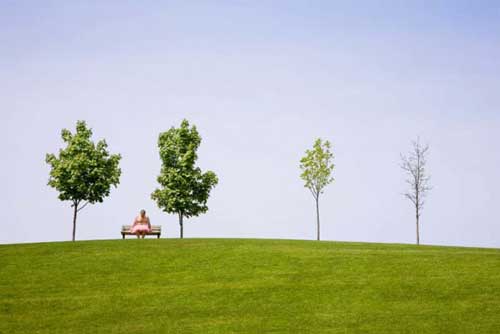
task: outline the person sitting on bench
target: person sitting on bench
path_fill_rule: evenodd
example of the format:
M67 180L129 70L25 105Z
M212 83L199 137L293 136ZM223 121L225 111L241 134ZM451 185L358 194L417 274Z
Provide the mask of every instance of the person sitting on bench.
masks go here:
M137 235L137 238L139 238L142 236L143 240L146 234L151 232L151 226L149 217L146 216L146 213L144 209L142 209L139 216L135 218L133 225L131 227L130 232Z

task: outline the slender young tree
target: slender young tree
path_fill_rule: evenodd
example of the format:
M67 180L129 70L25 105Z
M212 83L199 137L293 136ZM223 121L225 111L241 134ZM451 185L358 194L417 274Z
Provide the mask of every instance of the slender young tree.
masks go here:
M158 141L159 152L162 165L160 175L156 178L161 187L157 189L152 193L151 197L164 212L177 214L179 219L180 233L180 238L183 238L183 234L184 218L189 218L208 211L207 203L211 189L218 183L218 179L214 172L210 171L202 173L201 169L195 166L197 158L197 150L201 142L201 138L195 126L190 127L187 120L183 120L181 124L180 128L172 128L167 131L160 134Z
M72 134L69 130L63 128L61 135L66 147L60 150L58 156L51 154L46 154L46 161L51 168L48 185L59 191L59 199L63 201L70 201L73 208L73 224L72 241L75 241L77 214L89 204L100 202L109 195L111 186L118 186L121 173L119 162L122 157L118 154L110 154L107 150L107 144L105 140L101 140L96 144L91 140L92 130L86 126L85 121L78 121L76 127L76 133Z
M333 159L333 155L331 152L331 145L329 141L322 141L319 137L315 142L312 150L306 150L305 156L300 161L301 177L305 182L305 187L309 189L315 201L316 207L317 233L317 240L320 240L320 224L319 201L319 196L323 193L326 186L334 180L331 174L334 168Z
M426 170L427 156L430 147L427 145L422 146L418 137L412 144L413 148L408 155L401 155L401 166L407 177L406 181L409 186L408 191L403 195L412 202L415 208L416 226L416 244L420 245L420 219L428 192L431 188L429 184L430 178Z

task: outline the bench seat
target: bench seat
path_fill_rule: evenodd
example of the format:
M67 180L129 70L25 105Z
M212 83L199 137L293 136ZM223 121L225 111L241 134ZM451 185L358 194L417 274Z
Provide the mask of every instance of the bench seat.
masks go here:
M151 225L151 232L144 234L147 235L156 235L159 240L161 233L161 225ZM122 234L122 238L125 239L125 236L128 235L137 235L130 232L132 225L122 225L121 234Z

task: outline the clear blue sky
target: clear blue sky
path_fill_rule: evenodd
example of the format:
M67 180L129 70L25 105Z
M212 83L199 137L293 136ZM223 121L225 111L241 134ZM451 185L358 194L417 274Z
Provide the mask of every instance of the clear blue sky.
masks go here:
M400 153L410 150L410 141L418 135L430 145L429 168L434 186L422 217L422 243L500 247L500 151L500 2L496 1L259 1L30 1L0 1L0 120L4 130L0 135L0 148L4 155L0 169L6 186L0 197L0 243L65 240L71 237L71 211L68 203L60 203L56 192L46 185L49 171L44 161L46 152L56 152L62 145L60 129L73 128L77 119L85 119L94 130L95 139L106 138L112 151L123 154L121 183L104 203L85 208L78 219L77 239L119 238L120 225L131 222L139 209L146 208L154 223L163 225L168 237L178 237L177 217L161 213L150 199L160 167L156 144L158 134L186 118L197 125L203 137L198 164L219 174L220 183L211 196L209 213L186 223L185 234L190 237L314 238L314 202L299 178L298 161L317 136L332 141L335 154L335 181L321 198L323 239L384 242L415 242L412 206L401 195L405 190L404 176L398 166Z

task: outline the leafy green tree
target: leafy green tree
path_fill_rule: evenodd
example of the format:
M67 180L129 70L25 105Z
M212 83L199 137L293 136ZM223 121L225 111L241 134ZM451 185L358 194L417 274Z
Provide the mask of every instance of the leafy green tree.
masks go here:
M301 177L305 182L305 187L309 189L315 200L316 207L317 229L317 240L320 240L320 226L319 203L319 196L323 193L326 186L334 180L331 174L334 168L333 159L333 155L330 150L331 149L331 145L329 141L322 141L319 137L315 142L312 150L306 150L305 156L300 161L300 168L302 171Z
M76 127L76 133L72 134L69 130L63 128L61 135L66 147L59 150L58 156L51 154L46 154L46 161L51 167L50 175L48 185L56 189L59 193L59 199L63 201L71 201L73 209L73 225L72 240L75 241L76 222L78 212L84 208L89 204L93 204L97 202L103 202L103 199L109 195L110 191L111 185L118 186L121 173L119 166L121 155L117 154L110 155L107 149L107 144L105 140L101 140L96 144L91 141L92 131L84 121L78 121Z
M208 208L207 203L211 189L218 183L218 179L214 172L208 171L204 173L195 165L197 158L197 150L201 142L201 138L195 126L190 127L188 120L183 120L179 129L173 127L159 135L158 145L162 165L160 174L157 179L161 187L153 192L151 197L164 212L178 215L180 228L180 238L183 238L183 220L207 212Z

